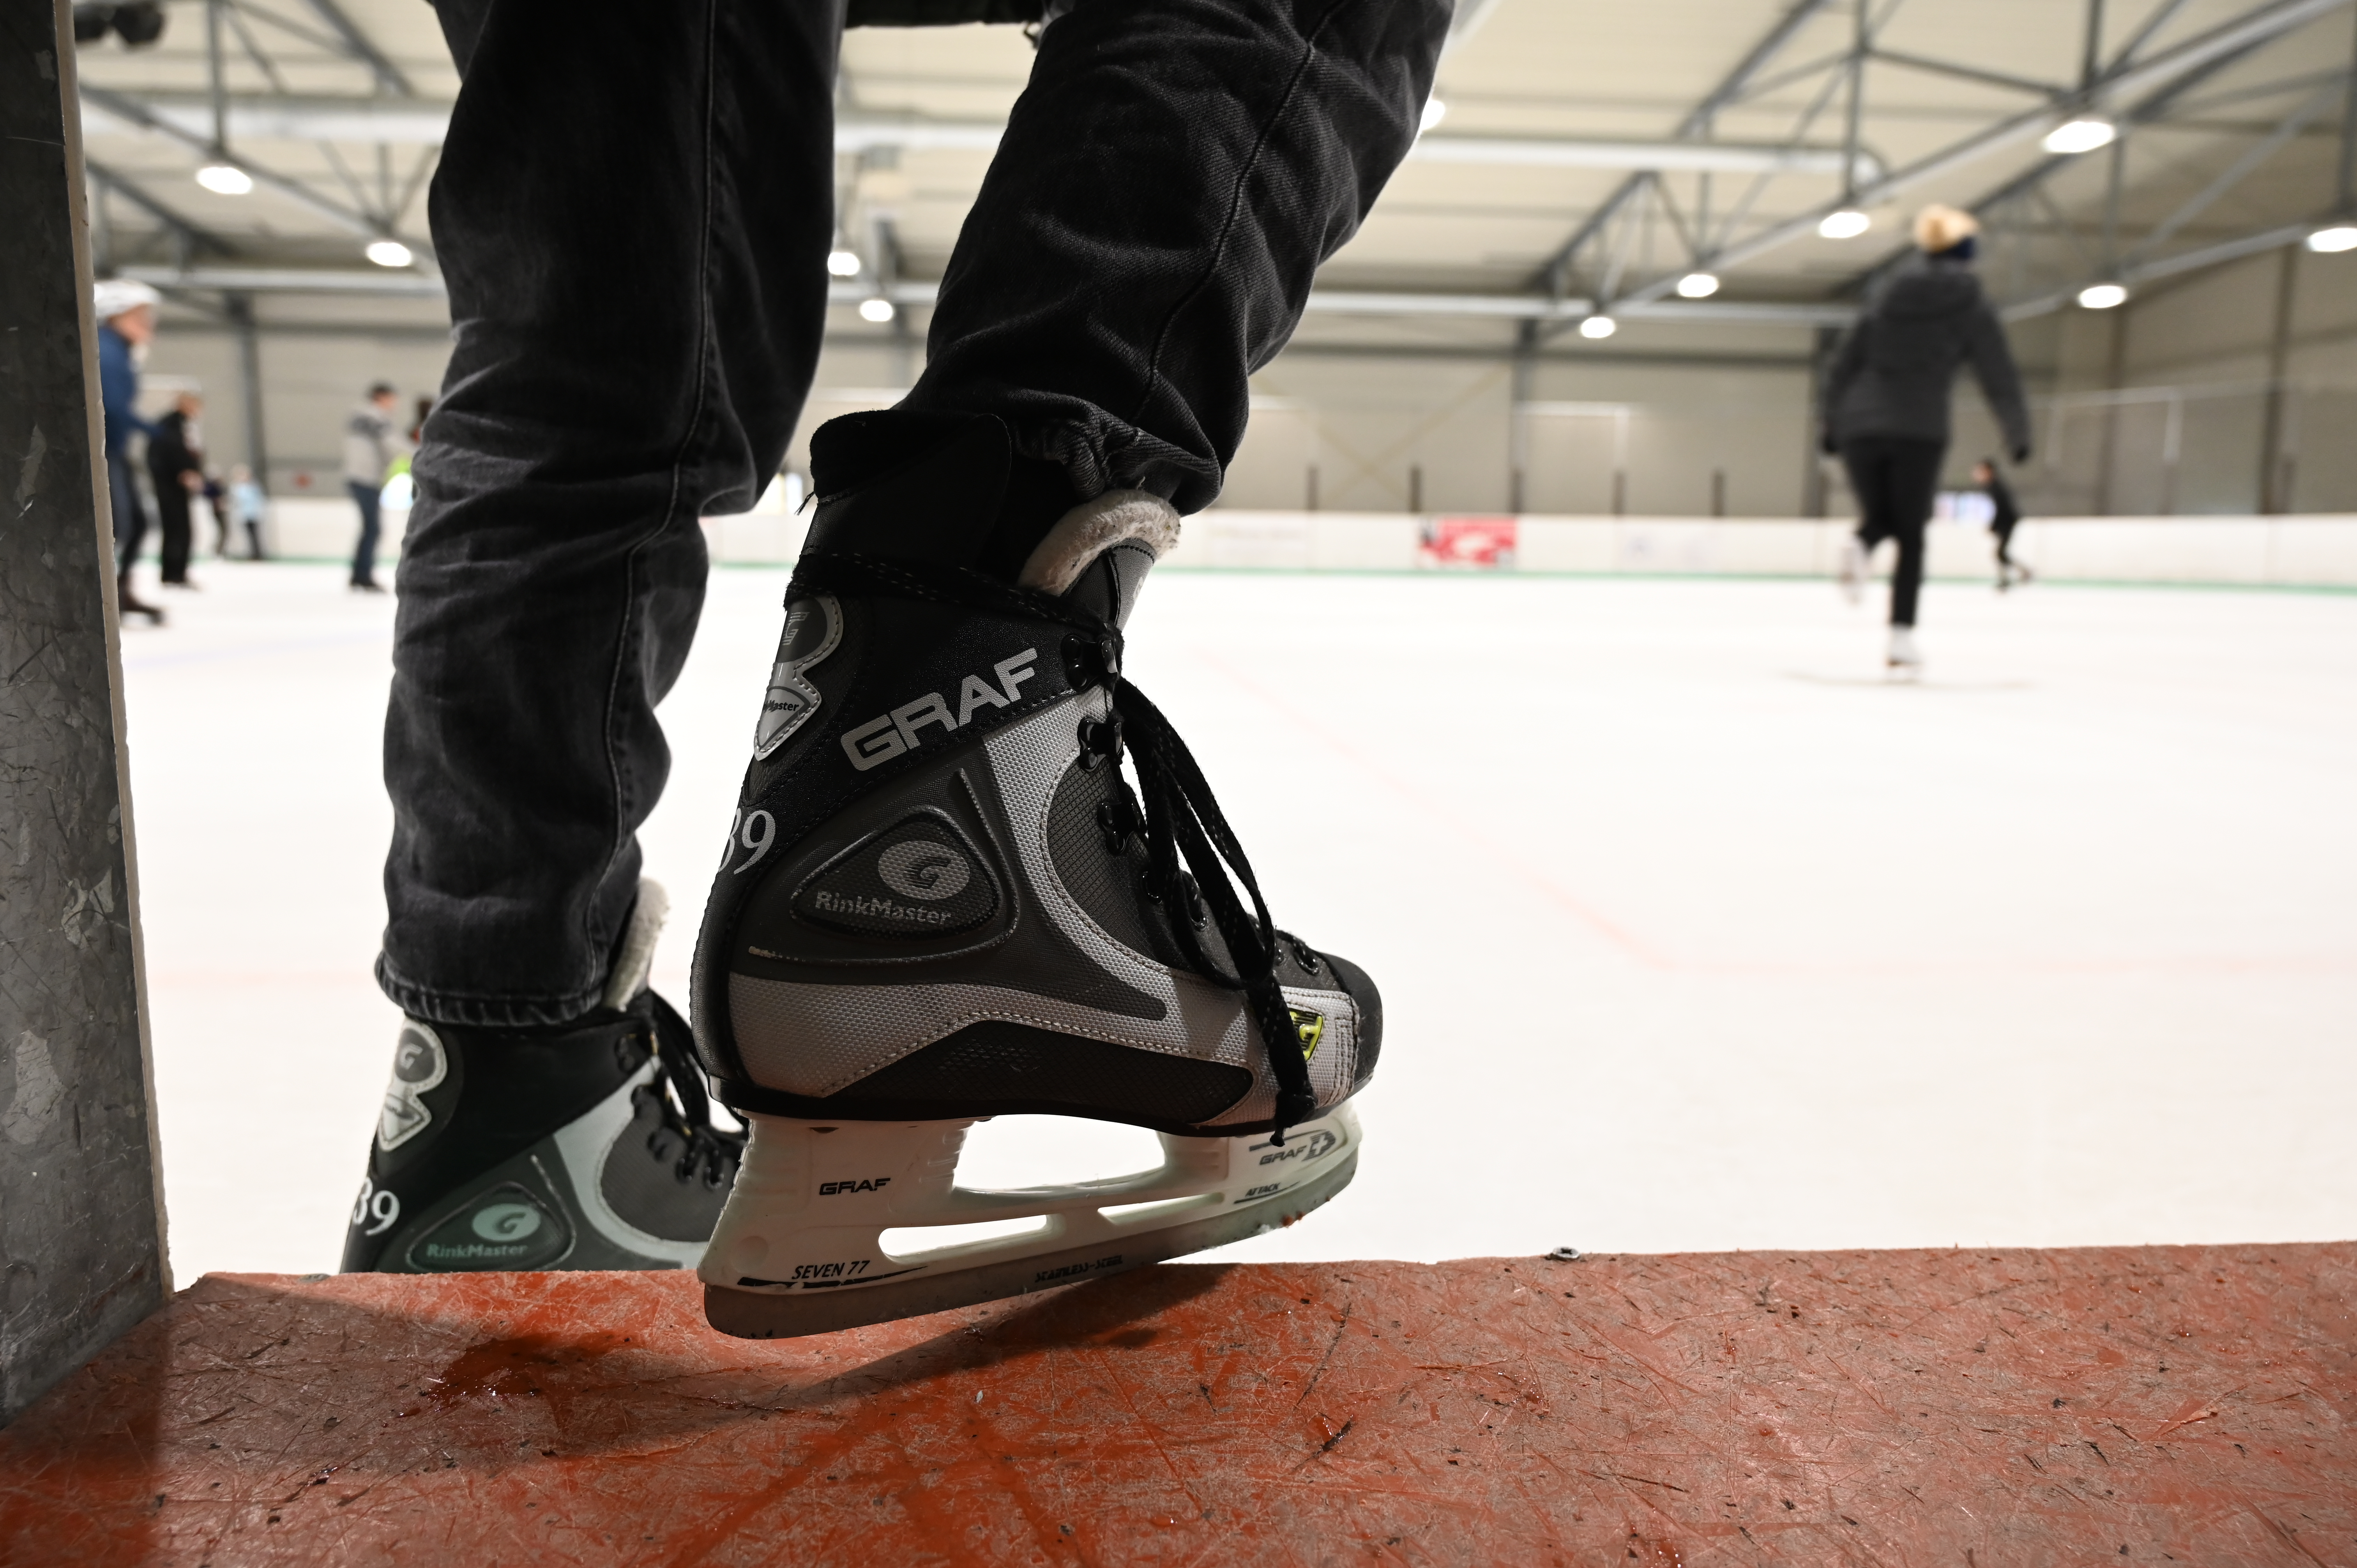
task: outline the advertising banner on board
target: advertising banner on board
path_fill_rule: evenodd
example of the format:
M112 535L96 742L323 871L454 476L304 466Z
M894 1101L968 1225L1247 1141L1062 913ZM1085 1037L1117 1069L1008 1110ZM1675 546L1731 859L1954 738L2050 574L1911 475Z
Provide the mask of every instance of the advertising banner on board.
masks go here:
M1425 567L1489 569L1511 569L1515 564L1519 520L1512 516L1444 516L1426 520L1421 527L1418 563Z

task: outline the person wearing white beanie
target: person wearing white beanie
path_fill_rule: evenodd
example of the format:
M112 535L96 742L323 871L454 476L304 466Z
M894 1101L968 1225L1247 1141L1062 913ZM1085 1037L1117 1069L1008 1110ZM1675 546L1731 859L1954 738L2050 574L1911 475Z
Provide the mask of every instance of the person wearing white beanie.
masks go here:
M138 599L131 588L131 569L147 529L147 518L133 473L128 449L132 435L153 435L155 427L136 413L140 360L155 336L160 295L152 286L131 279L100 279L93 289L93 314L98 323L98 355L104 424L104 450L116 547L119 613L143 615L157 625L164 619L161 610Z

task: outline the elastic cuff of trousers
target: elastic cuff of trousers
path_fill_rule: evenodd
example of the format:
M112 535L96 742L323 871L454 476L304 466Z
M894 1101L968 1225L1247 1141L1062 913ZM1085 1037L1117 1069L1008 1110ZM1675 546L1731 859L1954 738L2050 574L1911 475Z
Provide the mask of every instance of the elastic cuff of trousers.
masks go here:
M430 990L401 975L382 952L373 969L382 991L408 1016L435 1024L496 1029L537 1028L569 1025L593 1011L602 1000L604 979L583 993L567 996L470 996Z

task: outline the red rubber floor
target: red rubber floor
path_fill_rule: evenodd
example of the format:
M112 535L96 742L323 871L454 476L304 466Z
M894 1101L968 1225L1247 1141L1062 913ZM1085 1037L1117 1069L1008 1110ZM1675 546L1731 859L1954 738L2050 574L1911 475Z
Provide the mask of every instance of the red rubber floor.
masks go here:
M1151 1563L2023 1564L2116 1563L2357 1564L2357 1245L1731 1255L1160 1268L1012 1303L783 1345L728 1341L703 1326L695 1282L681 1275L206 1277L0 1435L0 1560L11 1563Z

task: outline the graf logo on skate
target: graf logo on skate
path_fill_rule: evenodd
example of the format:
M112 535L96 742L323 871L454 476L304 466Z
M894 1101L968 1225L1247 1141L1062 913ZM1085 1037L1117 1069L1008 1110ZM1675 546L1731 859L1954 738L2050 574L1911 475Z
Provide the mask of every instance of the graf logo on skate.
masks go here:
M405 1020L399 1036L393 1073L381 1111L377 1142L381 1150L389 1152L422 1133L432 1120L432 1114L423 1096L442 1083L447 1073L447 1053L441 1041L429 1026L414 1020Z
M1339 1144L1339 1137L1330 1130L1320 1128L1280 1148L1265 1144L1252 1145L1254 1151L1265 1150L1257 1163L1262 1166L1296 1161L1305 1164L1316 1161L1333 1150Z
M945 811L923 807L880 832L857 841L805 880L795 891L791 906L799 918L834 931L866 937L931 939L973 929L989 920L1000 907L996 882L980 851Z
M978 707L1009 707L1019 702L1019 686L1039 673L1031 665L1039 654L1034 647L991 666L999 682L995 688L978 673L963 677L954 711L940 693L928 693L844 734L840 743L855 768L865 771L922 746L919 731L930 724L949 735L970 724Z
M971 874L966 858L947 846L919 840L896 843L884 849L877 858L877 874L888 886L908 897L932 902L953 897L968 885Z
M520 1241L531 1236L542 1224L541 1215L532 1205L522 1203L499 1203L487 1206L474 1213L469 1227L477 1236L490 1241L507 1242Z
M475 1194L412 1244L405 1255L410 1267L425 1272L538 1269L555 1262L572 1250L572 1231L559 1212L516 1182L503 1182L485 1192Z
M1326 1021L1324 1015L1312 1010L1288 1006L1288 1011L1301 1047L1305 1061L1313 1057L1322 1038Z
M879 1191L888 1186L891 1178L886 1177L823 1182L818 1187L820 1196L832 1196L862 1192Z

